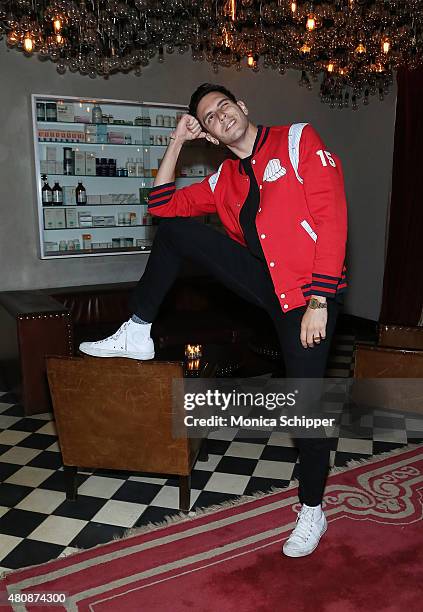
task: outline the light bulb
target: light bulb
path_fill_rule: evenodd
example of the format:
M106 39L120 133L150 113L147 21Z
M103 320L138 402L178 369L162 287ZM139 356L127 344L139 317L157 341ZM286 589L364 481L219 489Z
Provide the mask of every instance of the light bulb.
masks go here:
M361 41L356 48L355 51L356 54L360 55L366 53L366 48Z
M58 33L57 35L56 33L55 39L56 43L60 45L63 44L64 40L62 35Z
M62 22L59 17L55 17L53 21L53 27L55 34L59 34L62 28Z
M247 62L248 66L253 67L254 65L254 59L253 55L249 54L251 55L248 55Z
M310 31L314 30L316 26L316 22L314 17L313 15L309 15L309 16L306 23L306 28L309 32Z
M311 47L306 43L304 43L300 49L300 52L305 54L310 52L311 51Z
M385 39L382 45L383 52L386 54L389 52L390 48L390 41L387 39Z
M296 2L292 2L291 5L291 9L292 13L295 13L297 9L297 4Z
M34 42L29 32L27 32L25 36L23 44L24 50L27 53L32 53L32 52L34 48Z
M327 71L331 73L334 71L334 64L333 62L329 62L328 66L327 67Z

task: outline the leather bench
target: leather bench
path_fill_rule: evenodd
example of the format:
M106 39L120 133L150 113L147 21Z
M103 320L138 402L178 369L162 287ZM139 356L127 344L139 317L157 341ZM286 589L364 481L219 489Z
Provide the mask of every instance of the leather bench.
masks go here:
M51 411L51 402L46 378L45 359L47 355L76 356L80 341L101 339L114 332L131 314L130 299L135 283L115 284L0 293L0 332L2 340L0 347L0 363L9 389L18 395L27 415ZM182 343L213 343L224 344L248 339L262 327L268 325L267 315L261 310L252 306L209 277L198 276L189 278L181 278L169 292L152 327L152 336L158 346Z

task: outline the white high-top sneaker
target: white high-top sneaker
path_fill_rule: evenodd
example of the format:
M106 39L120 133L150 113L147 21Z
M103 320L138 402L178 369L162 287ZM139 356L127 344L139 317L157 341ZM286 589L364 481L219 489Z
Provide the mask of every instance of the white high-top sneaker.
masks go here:
M289 537L285 542L283 546L283 552L286 556L293 557L302 557L310 554L315 550L319 543L321 536L327 531L327 520L320 506L314 507L307 506L303 504L300 511L297 516L296 522L296 526Z
M151 324L139 324L129 319L112 335L100 341L88 342L80 343L79 350L88 355L99 357L123 357L140 360L148 360L154 358L154 343L150 336Z

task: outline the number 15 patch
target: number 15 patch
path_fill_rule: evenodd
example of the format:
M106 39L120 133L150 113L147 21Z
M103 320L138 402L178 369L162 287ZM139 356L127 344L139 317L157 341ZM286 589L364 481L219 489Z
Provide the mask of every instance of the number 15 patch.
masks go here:
M330 152L321 150L318 150L316 153L320 158L322 164L325 168L328 164L329 163L332 167L336 167L336 163L332 156Z

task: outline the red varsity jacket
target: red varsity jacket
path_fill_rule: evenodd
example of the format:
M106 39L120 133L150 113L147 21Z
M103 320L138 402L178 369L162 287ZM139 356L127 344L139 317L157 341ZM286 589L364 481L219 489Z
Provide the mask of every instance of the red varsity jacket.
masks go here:
M332 298L345 291L347 284L344 264L347 232L347 213L342 170L338 157L328 151L316 131L308 124L301 123L289 126L265 127L260 126L252 153L252 166L260 191L260 203L256 219L256 227L282 313L304 305L312 294ZM239 220L240 211L249 191L249 181L239 160L225 160L216 172L198 183L176 190L174 182L155 187L150 191L148 209L151 214L163 217L186 217L217 213L229 237L245 246L245 242Z

